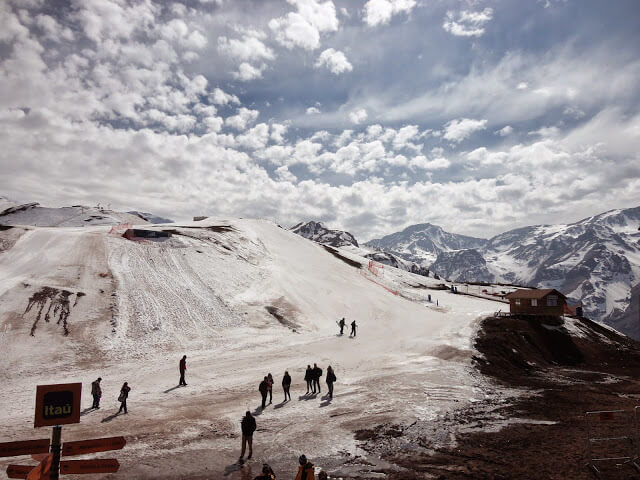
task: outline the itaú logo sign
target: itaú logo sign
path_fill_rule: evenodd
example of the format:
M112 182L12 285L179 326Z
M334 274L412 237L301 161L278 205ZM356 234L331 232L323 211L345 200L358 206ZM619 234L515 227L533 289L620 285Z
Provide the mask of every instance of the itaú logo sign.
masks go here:
M44 395L43 404L43 410L42 414L44 419L49 420L69 418L73 412L73 392L69 391L60 391L58 392L49 392Z

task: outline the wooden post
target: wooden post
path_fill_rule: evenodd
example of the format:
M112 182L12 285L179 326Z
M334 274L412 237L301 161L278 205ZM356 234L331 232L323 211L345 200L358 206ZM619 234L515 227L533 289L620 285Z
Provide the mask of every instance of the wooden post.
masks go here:
M61 426L54 426L52 432L51 448L51 452L53 456L50 474L50 480L59 480L60 457L61 453Z

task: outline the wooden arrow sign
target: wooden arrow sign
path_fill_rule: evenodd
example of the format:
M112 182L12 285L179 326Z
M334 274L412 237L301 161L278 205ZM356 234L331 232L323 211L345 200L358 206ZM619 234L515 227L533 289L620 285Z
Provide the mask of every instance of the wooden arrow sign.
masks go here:
M118 437L112 437L70 442L65 442L62 447L62 455L65 456L80 455L99 452L122 449L126 445L126 441L124 437L120 436Z
M25 465L15 465L11 464L7 467L6 471L8 478L21 479L26 479L29 474L33 469L38 468L34 465L29 466Z
M43 453L48 453L50 443L49 439L41 439L39 440L34 440L0 443L0 457L7 457Z
M119 462L115 459L97 459L93 460L66 460L60 462L60 473L65 474L83 474L106 473L113 473L118 471L119 467Z
M40 464L35 468L27 475L26 480L49 480L53 459L53 454L48 454L46 458L42 460Z

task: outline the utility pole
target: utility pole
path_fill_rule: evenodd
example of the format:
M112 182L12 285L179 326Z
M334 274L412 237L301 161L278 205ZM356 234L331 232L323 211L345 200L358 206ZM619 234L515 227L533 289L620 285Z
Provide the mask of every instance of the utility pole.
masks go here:
M53 427L51 445L51 454L53 455L50 474L50 480L59 480L60 459L61 447L61 431L62 427L58 425Z

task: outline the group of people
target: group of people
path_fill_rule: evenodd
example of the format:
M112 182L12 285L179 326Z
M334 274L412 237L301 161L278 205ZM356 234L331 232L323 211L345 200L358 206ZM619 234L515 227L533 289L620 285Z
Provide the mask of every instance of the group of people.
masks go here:
M346 324L346 322L344 316L342 319L337 322L340 329L340 335L343 335ZM355 337L356 336L357 326L356 322L355 320L351 322L351 329L350 338L351 336Z
M320 380L323 373L322 369L315 363L313 369L309 364L307 367L304 378L306 382L307 386L306 394L314 394L321 393ZM329 392L329 398L333 399L333 385L337 379L331 366L328 366L325 380L327 384Z
M102 395L102 391L101 384L102 378L100 377L91 383L91 392L93 399L93 403L91 408L96 409L100 409L100 402ZM120 403L120 407L118 413L124 412L124 414L128 414L127 407L127 399L131 389L125 381L120 390L120 393L118 399Z

